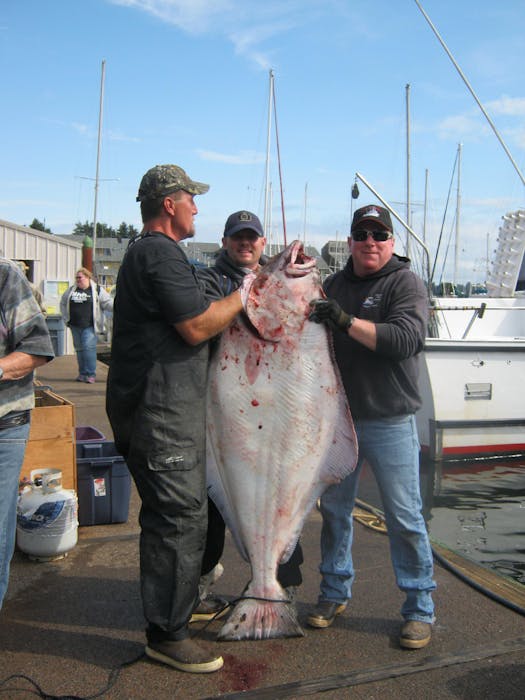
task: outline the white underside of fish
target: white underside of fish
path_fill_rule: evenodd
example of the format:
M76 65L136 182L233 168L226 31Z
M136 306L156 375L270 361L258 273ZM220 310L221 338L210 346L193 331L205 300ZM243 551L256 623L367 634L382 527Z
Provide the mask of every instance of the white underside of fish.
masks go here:
M264 340L256 334L244 315L240 315L223 334L211 362L208 388L207 459L209 492L221 512L241 554L251 564L252 578L219 634L220 639L257 639L303 635L294 609L276 578L278 564L286 561L294 550L308 512L328 485L340 481L354 469L357 457L356 437L341 381L333 360L328 332L324 326L308 321L304 313L295 332L284 334L277 343Z

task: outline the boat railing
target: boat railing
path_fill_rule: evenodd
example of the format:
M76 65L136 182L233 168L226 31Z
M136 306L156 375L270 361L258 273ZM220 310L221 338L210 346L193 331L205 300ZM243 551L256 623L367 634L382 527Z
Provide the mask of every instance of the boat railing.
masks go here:
M431 301L431 327L428 333L429 337L464 340L468 337L497 339L522 339L525 335L525 304L505 303L498 304L496 300L484 300L479 303L472 303L472 299L461 305L450 303L452 299L435 297Z

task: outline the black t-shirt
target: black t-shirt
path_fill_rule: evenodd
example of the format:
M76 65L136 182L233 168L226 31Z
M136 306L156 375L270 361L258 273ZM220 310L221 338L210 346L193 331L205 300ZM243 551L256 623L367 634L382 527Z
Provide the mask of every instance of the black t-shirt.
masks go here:
M188 345L175 329L174 324L201 314L209 307L210 303L206 298L194 270L178 243L161 233L153 232L142 235L136 242L131 242L125 255L118 275L113 315L113 331L110 372L108 379L108 404L112 404L114 410L134 410L146 390L148 373L154 364L167 367L166 383L171 383L173 374L167 370L171 365L186 361L193 363L197 384L206 384L207 342L197 346ZM177 385L173 379L173 400L176 401Z
M81 328L86 328L94 326L92 289L90 284L87 289L82 289L78 286L72 291L69 302L69 325Z

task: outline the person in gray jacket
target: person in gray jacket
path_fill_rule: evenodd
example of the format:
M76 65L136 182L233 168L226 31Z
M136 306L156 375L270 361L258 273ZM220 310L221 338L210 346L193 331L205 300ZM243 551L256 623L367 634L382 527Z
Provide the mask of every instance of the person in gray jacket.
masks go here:
M111 312L113 308L113 299L105 289L94 281L92 274L88 269L82 267L76 272L74 285L70 286L62 296L60 303L60 311L66 325L70 328L77 357L79 375L75 378L77 382L94 383L96 378L97 344L97 336L105 331L106 318L104 312Z
M35 405L33 378L35 369L53 359L53 347L45 319L35 299L30 285L24 273L16 263L0 256L0 609L8 586L10 563L15 548L16 532L16 516L20 472L23 464L30 428L31 412Z
M397 585L406 596L400 612L404 619L399 642L403 648L416 649L426 646L430 640L434 613L432 594L434 589L432 552L422 511L419 480L419 444L414 415L421 403L418 387L418 356L424 348L428 311L428 298L424 284L410 269L409 260L394 253L393 228L389 212L381 206L369 205L355 211L348 241L351 255L345 268L327 279L324 284L327 300L313 301L311 320L329 324L333 329L334 350L355 424L359 447L357 469L339 484L329 487L321 498L320 505L323 521L321 537L321 585L318 603L307 618L311 627L326 628L346 608L355 574L351 551L353 533L352 514L358 487L359 476L365 460L372 469L381 494L390 544L391 557Z

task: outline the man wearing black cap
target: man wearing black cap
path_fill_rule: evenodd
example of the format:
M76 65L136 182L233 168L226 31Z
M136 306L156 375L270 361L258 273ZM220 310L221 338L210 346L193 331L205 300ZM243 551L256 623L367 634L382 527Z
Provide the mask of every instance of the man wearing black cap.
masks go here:
M222 241L222 248L217 257L215 265L198 271L198 276L205 284L205 293L208 298L219 299L230 293L241 285L246 274L258 271L267 260L263 253L266 241L260 220L254 213L244 210L230 214L225 224ZM225 527L222 517L211 499L209 501L207 542L203 560L202 581L214 582L222 569L219 561L223 551ZM287 563L279 566L277 576L279 582L293 599L296 587L303 583L300 567L303 561L302 549L299 542ZM206 599L201 591L202 605L206 606Z
M199 279L203 280L206 286L206 294L209 298L218 299L223 297L240 286L247 272L256 272L265 261L263 251L266 244L266 240L260 220L254 213L245 210L241 210L230 215L225 224L222 241L222 248L217 257L214 266L197 271Z
M146 655L180 670L197 673L211 672L223 667L222 657L204 649L189 638L188 623L198 602L198 587L207 526L207 505L205 475L205 404L209 339L224 330L243 308L251 279L237 291L217 301L207 299L179 242L194 235L195 196L207 192L209 185L191 180L181 167L174 165L157 165L142 177L138 195L144 227L142 233L130 242L118 274L115 300L111 360L108 377L106 407L119 453L123 455L132 474L142 501L140 516L141 534L140 543L141 590L144 613L148 624Z
M334 330L334 349L354 420L359 446L359 460L356 470L342 482L327 489L320 500L323 523L321 538L321 588L317 606L307 618L311 627L327 628L345 608L351 596L354 569L351 552L352 536L352 512L357 492L359 476L364 460L370 465L380 489L390 543L391 558L397 584L406 597L401 609L404 621L399 640L402 648L417 649L426 646L430 640L434 613L432 594L434 588L432 554L422 510L419 482L419 445L414 415L421 403L418 387L418 354L423 350L427 324L428 298L422 281L411 271L409 259L395 254L392 222L388 210L376 205L368 205L355 211L348 242L351 255L345 269L328 278L324 285L328 300L312 302L312 321L328 323Z

